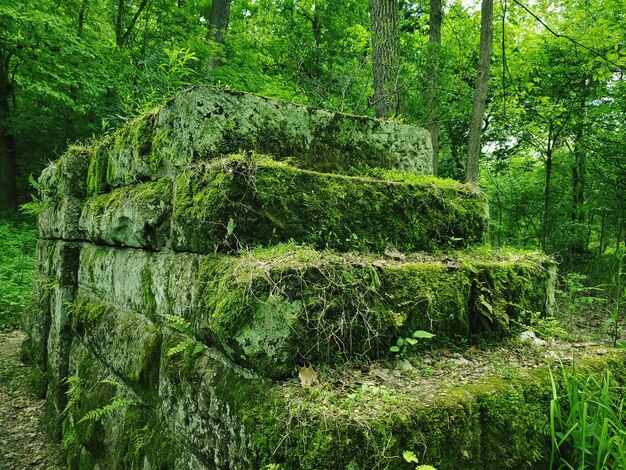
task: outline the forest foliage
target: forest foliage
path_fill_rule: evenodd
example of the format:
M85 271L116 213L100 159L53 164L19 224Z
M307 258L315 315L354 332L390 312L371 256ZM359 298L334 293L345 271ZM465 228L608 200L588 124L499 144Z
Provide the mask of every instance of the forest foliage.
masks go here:
M372 31L369 0L213 0L19 0L0 4L0 135L4 150L14 144L18 170L18 194L25 200L30 176L63 152L70 142L106 134L190 83L207 83L355 114L375 115ZM608 271L600 259L615 259L612 253L621 250L626 240L626 128L625 124L626 0L503 0L494 4L492 57L483 125L479 183L490 197L491 243L544 250L555 255L566 269L577 268L595 276ZM439 126L439 176L463 179L479 49L481 8L476 2L456 0L443 1L440 45L429 40L430 1L399 0L393 70L393 92L396 96L394 119L431 128L434 120Z

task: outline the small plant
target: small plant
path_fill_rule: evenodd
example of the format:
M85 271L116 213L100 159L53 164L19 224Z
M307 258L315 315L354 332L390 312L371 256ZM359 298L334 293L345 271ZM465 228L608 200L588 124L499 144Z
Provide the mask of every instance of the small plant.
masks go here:
M626 468L626 400L623 387L617 385L608 370L600 381L591 375L580 376L573 368L571 372L562 367L562 390L557 384L555 377L551 373L551 379L553 396L550 403L551 469L592 469L601 470L619 468Z
M174 346L170 347L166 352L167 357L171 357L182 354L187 358L191 358L202 352L203 345L190 337L181 341ZM173 329L187 336L192 336L193 334L191 323L179 316L174 315L162 314L162 315L166 320L168 326Z
M130 406L134 406L138 404L137 400L127 397L127 395L122 384L114 380L105 379L99 382L105 384L116 386L117 391L116 393L108 404L102 407L91 410L81 417L78 423L89 421L100 421L105 417L120 409L126 408Z
M413 463L417 464L415 468L417 470L436 470L436 468L432 466L428 465L419 465L419 461L415 453L411 451L404 451L402 455L404 460L409 463Z
M617 346L622 330L621 323L622 317L621 312L626 304L626 250L616 253L618 265L617 272L613 275L611 283L606 286L614 296L611 311L611 315L605 324L606 330L610 329L613 346Z
M434 334L421 330L417 330L413 332L412 337L399 337L396 342L396 345L390 347L390 351L395 353L399 358L406 358L409 352L410 348L414 346L418 343L420 339L429 339L435 336Z

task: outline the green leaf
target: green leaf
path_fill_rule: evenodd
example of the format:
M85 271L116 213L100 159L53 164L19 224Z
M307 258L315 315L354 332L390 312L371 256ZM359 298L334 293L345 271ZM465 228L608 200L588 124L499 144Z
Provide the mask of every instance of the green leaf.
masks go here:
M397 346L392 346L391 348L390 346L390 351L396 353L400 352L400 348Z
M420 338L429 339L435 336L435 335L426 331L422 330L417 330L413 332L413 338Z
M411 463L417 463L419 462L414 452L410 451L404 451L402 455L405 461Z

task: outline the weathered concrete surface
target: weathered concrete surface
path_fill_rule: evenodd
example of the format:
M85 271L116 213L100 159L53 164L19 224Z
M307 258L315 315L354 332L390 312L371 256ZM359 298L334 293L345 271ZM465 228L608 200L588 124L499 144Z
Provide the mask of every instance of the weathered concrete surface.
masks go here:
M139 180L175 174L194 161L209 161L224 155L241 151L253 151L271 155L280 160L289 159L295 166L333 173L345 173L354 169L371 167L404 170L422 174L432 174L432 150L429 133L424 129L403 124L347 115L266 98L260 96L199 86L182 92L159 109L139 118L116 133L105 151L108 155L107 170L99 175L111 187L125 186ZM94 180L89 188L97 187Z
M545 458L538 447L546 438L535 429L549 392L547 371L514 383L492 380L488 388L435 384L436 393L416 398L415 375L402 377L373 398L354 385L345 385L343 373L358 361L360 370L394 364L390 346L420 328L437 334L430 344L506 337L513 322L551 310L555 265L543 255L471 247L482 241L487 211L484 195L471 187L426 176L431 170L431 151L426 132L416 127L329 112L239 93L197 86L180 94L158 109L141 117L89 148L74 147L41 174L38 267L32 307L25 316L24 356L31 361L36 384L47 399L47 419L53 432L62 436L70 468L215 469L283 468L400 468L402 451L424 449L424 461L440 468L527 468ZM311 390L295 385L297 367L309 363L328 374L323 386ZM515 399L515 409L494 411L493 397ZM619 358L612 353L603 363L614 367ZM249 150L271 154L262 158Z
M190 167L177 178L173 206L171 247L178 250L202 252L278 243L293 240L313 246L344 251L367 251L382 252L390 245L403 252L430 251L439 247L455 247L468 246L480 242L486 228L487 204L484 195L473 187L449 180L405 174L402 180L350 177L301 170L262 156L243 157L233 156L210 164Z

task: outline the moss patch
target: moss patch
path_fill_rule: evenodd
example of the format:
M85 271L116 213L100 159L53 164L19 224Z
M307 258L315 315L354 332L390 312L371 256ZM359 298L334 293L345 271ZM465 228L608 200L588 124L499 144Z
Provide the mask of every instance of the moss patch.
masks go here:
M239 257L212 255L206 257L200 267L198 308L190 319L199 338L215 342L234 359L273 377L292 375L296 365L311 362L340 363L355 357L374 358L392 354L389 350L399 336L410 336L414 330L427 330L437 335L429 344L441 344L458 339L466 341L479 337L500 338L510 333L511 320L523 321L533 312L544 312L550 281L550 259L539 255L499 252L469 257L459 254L442 257L417 255L404 261L379 260L372 256L341 255L288 245L256 251Z
M172 182L167 177L156 181L143 183L112 190L111 192L87 199L81 213L80 224L88 240L115 245L152 248L159 249L165 246L169 233L172 192Z
M480 241L485 227L486 203L484 196L468 186L451 181L412 175L408 181L379 180L371 178L338 176L297 169L264 157L249 158L234 156L206 166L199 166L185 172L177 179L173 218L174 245L179 249L210 253L217 248L235 248L261 244L268 245L293 239L320 248L382 252L389 244L402 251L430 250L468 245Z

